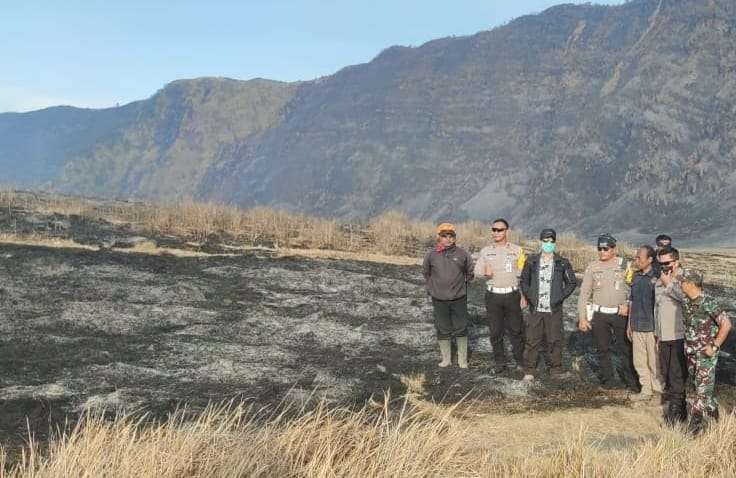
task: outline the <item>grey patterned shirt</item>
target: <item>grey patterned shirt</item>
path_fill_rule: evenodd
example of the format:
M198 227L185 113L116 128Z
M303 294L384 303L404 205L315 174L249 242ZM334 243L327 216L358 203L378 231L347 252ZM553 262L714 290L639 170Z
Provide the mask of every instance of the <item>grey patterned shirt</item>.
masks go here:
M554 264L554 260L553 256L550 260L545 260L544 256L540 256L539 269L539 299L537 307L537 311L542 312L551 312L550 299L551 301L551 286Z

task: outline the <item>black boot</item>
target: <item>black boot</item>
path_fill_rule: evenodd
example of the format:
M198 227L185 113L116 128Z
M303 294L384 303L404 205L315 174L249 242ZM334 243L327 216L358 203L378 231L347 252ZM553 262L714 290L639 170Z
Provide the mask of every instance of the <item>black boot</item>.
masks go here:
M709 420L711 420L715 422L718 422L719 420L719 410L717 409L713 409L715 410L708 410L707 413Z
M675 426L679 424L687 421L687 414L686 407L685 403L678 401L669 401L667 409L664 418L666 425L671 426Z
M702 413L692 413L688 427L689 434L696 436L702 432L704 428L703 417Z

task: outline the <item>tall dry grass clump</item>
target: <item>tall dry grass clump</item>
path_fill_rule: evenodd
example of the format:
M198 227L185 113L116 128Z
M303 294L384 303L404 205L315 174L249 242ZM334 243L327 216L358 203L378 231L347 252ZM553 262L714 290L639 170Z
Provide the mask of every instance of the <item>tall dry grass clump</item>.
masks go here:
M557 241L557 251L571 262L574 270L579 271L583 271L589 263L598 259L598 255L596 249L595 244L591 242L587 243L573 234L567 233L558 234Z
M388 254L421 255L426 248L431 246L431 241L434 236L435 226L429 222L412 220L403 213L395 211L389 211L370 220L367 227L368 242L374 244L377 253Z
M400 256L420 257L434 244L436 223L414 220L401 212L389 211L371 219L366 223L346 223L331 219L262 207L243 210L231 205L186 200L168 204L149 204L140 202L102 201L40 193L16 192L9 188L0 189L0 207L38 213L59 214L118 224L130 224L151 235L171 235L200 243L211 241L228 243L236 246L315 249ZM597 258L593 242L588 243L571 234L561 234L558 238L558 251L570 259L576 271L582 271L589 262ZM491 242L490 222L478 221L467 221L456 224L459 244L474 253ZM508 241L521 245L529 252L538 252L538 241L525 235L523 231L511 227ZM629 256L631 249L622 244L620 248Z
M703 478L736 476L736 420L731 414L701 436L693 438L681 429L662 428L659 432L642 434L621 440L615 435L607 436L604 430L589 430L583 425L576 430L561 430L545 442L530 442L527 452L509 453L502 442L481 442L471 439L473 426L493 426L493 420L475 421L471 412L460 418L452 408L433 406L431 411L410 405L407 400L399 410L392 409L387 398L381 406L355 410L319 405L310 410L288 410L269 415L245 405L214 407L191 419L182 411L161 423L147 423L130 416L108 421L97 415L86 415L74 429L58 436L43 449L32 441L14 463L4 452L0 477L114 476L119 477L383 477L467 476L496 477L686 477ZM522 420L528 427L532 420Z
M463 429L447 415L443 417L431 416L409 407L406 401L402 410L390 412L388 398L380 410L331 409L323 404L294 416L289 409L266 418L263 413L242 405L211 408L192 421L186 421L184 413L177 413L162 424L145 424L131 416L108 421L89 414L70 433L59 435L43 453L33 443L24 452L19 462L13 465L4 464L2 476L11 477L109 476L120 477L269 477L400 476L405 477L438 476L449 470L463 472L466 468L460 457Z
M700 436L692 437L682 428L675 429L665 428L656 436L643 436L638 440L627 443L616 443L615 437L593 439L586 428L582 427L575 433L568 432L560 446L541 453L531 453L527 456L508 459L498 455L486 455L479 466L484 470L481 476L540 477L616 477L622 478L641 477L700 478L716 477L723 478L736 476L736 419L731 415Z

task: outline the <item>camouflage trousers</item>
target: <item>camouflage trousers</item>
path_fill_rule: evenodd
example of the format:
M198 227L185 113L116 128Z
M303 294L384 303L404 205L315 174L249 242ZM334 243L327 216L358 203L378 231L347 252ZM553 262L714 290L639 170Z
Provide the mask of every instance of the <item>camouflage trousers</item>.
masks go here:
M718 409L718 405L715 395L715 378L716 366L718 359L718 352L713 357L709 357L700 351L692 352L689 348L686 352L689 376L691 381L691 385L694 389L695 395L692 405L692 415L702 415L705 413L713 413Z

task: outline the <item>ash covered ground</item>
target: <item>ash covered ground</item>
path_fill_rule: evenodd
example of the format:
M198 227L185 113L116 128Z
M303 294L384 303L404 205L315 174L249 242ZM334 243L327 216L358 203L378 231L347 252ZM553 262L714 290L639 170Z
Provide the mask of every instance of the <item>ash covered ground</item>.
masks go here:
M163 415L184 404L194 409L236 397L272 405L284 399L302 401L311 396L343 405L359 404L390 389L395 397L406 392L406 377L423 377L423 399L451 404L468 395L478 407L505 412L566 407L589 407L628 403L624 391L601 391L590 368L595 362L590 335L574 330L575 294L567 305L565 366L573 372L561 380L541 374L532 384L520 380L521 374L494 375L483 305L483 284L477 280L470 289L470 370L436 368L439 359L431 313L419 267L342 260L278 257L261 250L226 256L178 257L126 252L118 249L84 250L5 244L0 245L0 437L12 440L27 436L26 417L40 436L52 425L77 416L86 409L147 410L152 416ZM44 223L81 243L125 242L132 232L103 222L35 215L19 226L35 228ZM720 389L728 396L736 379L732 342L728 342L719 372ZM733 306L734 289L714 289L717 295ZM8 228L8 211L0 219ZM13 228L19 229L16 213Z

